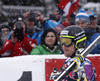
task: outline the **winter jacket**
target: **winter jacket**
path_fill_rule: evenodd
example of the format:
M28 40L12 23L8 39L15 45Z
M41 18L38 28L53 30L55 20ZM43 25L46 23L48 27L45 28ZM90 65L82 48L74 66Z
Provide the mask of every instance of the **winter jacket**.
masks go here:
M86 77L85 75L84 80L84 81L92 81L96 81L96 74L95 70L92 66L91 61L87 58L85 58L83 64L84 65L82 68L82 64L80 67L77 71L73 70L65 79L64 81L83 81L83 80L80 80L76 78L81 77L79 74L79 76L76 74L80 73L80 74L84 73L85 72ZM68 57L67 57L63 66L63 68L68 67L72 61L71 62L72 58ZM83 72L83 71L84 71L84 72Z
M35 32L32 36L31 38L28 34L27 36L28 38L35 39L36 40L38 45L41 44L41 39L43 32L44 31L39 31L41 32Z
M47 47L44 45L41 45L37 46L32 50L30 54L33 55L49 55L56 54L60 54L60 46L59 45L54 47L54 48L55 49L51 50Z
M14 43L12 43L11 39L6 41L5 42L2 48L1 50L0 48L0 55L4 57L9 57L18 56L30 54L30 52L33 48L37 46L37 44L36 40L32 39L26 37L27 34L26 33L24 38L21 42L17 41L14 45Z
M92 30L88 28L86 31L87 39L86 47L90 45L100 34L95 32L97 31L95 30L90 31ZM100 44L98 45L94 48L95 49L91 51L90 54L100 54Z

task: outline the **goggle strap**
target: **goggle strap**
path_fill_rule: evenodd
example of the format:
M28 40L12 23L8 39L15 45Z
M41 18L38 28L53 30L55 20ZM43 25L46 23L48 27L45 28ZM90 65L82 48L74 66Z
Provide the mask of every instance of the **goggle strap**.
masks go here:
M68 36L64 35L59 37L65 37L72 38L76 38L73 36Z
M75 46L78 50L79 48L77 46L78 43L87 39L87 37L85 37L77 41Z

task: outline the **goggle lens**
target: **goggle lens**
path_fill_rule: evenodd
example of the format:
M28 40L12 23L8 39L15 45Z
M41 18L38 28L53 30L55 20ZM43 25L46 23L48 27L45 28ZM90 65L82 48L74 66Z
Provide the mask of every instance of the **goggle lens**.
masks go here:
M71 46L73 43L72 44L72 39L70 38L65 38L61 37L60 39L61 41L61 45L63 45L63 44L67 47Z

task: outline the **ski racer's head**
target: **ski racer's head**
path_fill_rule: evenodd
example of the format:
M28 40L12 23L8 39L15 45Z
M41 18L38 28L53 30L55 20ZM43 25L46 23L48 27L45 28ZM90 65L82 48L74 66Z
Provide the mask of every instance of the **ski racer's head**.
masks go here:
M60 36L61 45L64 51L65 56L68 57L74 56L73 55L77 49L84 48L85 46L87 37L86 37L84 29L80 27L75 25L70 25L72 26L69 26L63 30L61 31Z
M79 13L76 15L75 20L76 25L80 26L81 27L85 30L89 27L90 21L90 19L88 15L84 9L79 10Z

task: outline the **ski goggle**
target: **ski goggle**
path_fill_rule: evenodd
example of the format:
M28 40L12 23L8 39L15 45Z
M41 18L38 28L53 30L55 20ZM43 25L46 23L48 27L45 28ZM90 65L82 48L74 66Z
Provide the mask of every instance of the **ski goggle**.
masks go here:
M73 36L60 36L61 45L65 45L66 47L70 47L73 43L73 38L76 38Z
M74 41L75 37L76 36L68 36L62 35L64 36L60 36L61 45L66 45L64 46L69 47L74 43L75 43L75 47L78 49L83 47L81 46L85 46L82 44L81 43L86 41L87 37L84 37L76 41Z

